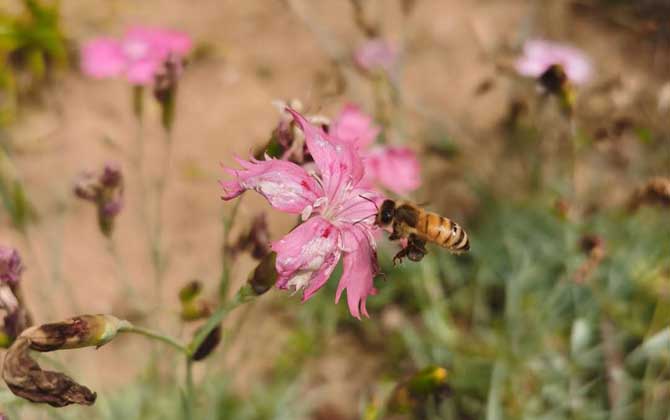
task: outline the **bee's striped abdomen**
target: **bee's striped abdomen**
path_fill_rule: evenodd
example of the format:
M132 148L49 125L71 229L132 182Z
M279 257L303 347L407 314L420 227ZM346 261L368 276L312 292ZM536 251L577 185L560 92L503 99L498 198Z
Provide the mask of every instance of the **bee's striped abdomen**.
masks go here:
M452 251L459 252L469 250L469 240L467 234L461 226L447 218L431 212L424 212L419 219L416 227L426 239Z

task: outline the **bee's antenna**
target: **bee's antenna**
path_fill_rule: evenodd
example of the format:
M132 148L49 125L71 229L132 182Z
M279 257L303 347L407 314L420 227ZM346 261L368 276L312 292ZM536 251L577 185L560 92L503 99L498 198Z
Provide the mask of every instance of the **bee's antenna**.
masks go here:
M376 214L373 214L369 215L353 223L353 225L355 225L371 217L376 216Z
M359 198L360 197L372 203L375 207L378 212L379 210L379 208L376 202L373 200L361 194L359 194Z

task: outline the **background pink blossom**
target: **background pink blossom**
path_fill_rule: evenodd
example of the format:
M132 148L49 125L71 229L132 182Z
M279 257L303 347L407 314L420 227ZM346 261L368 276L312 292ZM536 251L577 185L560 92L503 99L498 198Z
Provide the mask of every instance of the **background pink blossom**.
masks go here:
M82 50L81 67L84 74L96 78L106 78L124 75L130 83L138 85L147 85L152 83L155 75L169 56L175 56L181 59L192 50L192 39L185 33L158 28L138 26L127 30L122 39L118 40L105 37L93 39L84 44Z
M576 84L583 84L588 82L592 76L592 66L588 57L583 51L571 46L564 44L542 40L529 40L524 43L522 56L518 58L515 65L517 70L521 75L536 78L543 74L551 65L558 64L562 66L566 73L570 81Z

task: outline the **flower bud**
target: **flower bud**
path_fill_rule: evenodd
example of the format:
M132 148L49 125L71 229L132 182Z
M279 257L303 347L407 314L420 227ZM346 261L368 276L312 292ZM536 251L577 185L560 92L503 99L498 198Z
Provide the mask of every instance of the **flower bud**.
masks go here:
M539 77L537 80L541 88L548 93L554 95L559 99L562 111L569 115L573 110L575 103L575 99L574 90L564 69L560 64L553 64L546 69Z
M252 289L258 296L263 294L273 287L277 280L276 261L276 252L269 252L260 262L249 277L248 282Z
M164 129L170 131L174 122L176 97L177 93L178 81L182 71L183 64L180 58L175 56L170 56L163 64L163 68L155 76L153 93L155 98L161 106L161 121Z
M179 295L180 302L184 303L185 302L191 301L200 295L202 288L202 284L198 280L194 280L190 282L180 290Z
M179 297L181 305L181 311L180 316L183 321L193 321L208 317L212 312L213 305L209 302L199 297L202 289L202 285L199 281L195 280L190 282L180 290Z
M408 379L398 384L392 392L388 405L391 412L400 413L405 413L422 408L424 402L430 397L440 398L448 395L449 389L446 380L448 373L445 368L437 366L430 366L418 372Z
M20 336L29 338L33 350L44 352L65 349L70 349L94 346L99 348L113 339L121 328L126 327L128 323L110 315L81 315L61 322L46 324L30 328L24 331Z
M219 325L210 332L200 346L196 350L193 354L192 359L195 361L199 361L205 358L217 347L221 340L221 325Z
M91 202L95 204L97 209L98 222L101 232L106 236L110 236L113 230L115 218L119 214L123 207L123 175L118 165L107 163L98 176L90 172L86 172L80 175L75 184L74 191L76 196L80 198Z

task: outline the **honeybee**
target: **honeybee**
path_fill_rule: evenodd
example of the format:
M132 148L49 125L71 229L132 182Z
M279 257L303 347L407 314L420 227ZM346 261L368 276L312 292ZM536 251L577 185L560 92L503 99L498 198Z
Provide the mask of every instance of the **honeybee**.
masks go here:
M395 265L397 261L401 262L404 257L416 262L420 261L427 252L425 248L426 242L431 242L447 249L452 253L459 254L469 250L470 246L468 236L461 226L449 219L432 212L427 211L415 204L407 201L395 201L387 199L382 204L376 216L375 224L384 229L392 228L392 233L388 238L392 240L407 239L407 245L394 256L393 261Z

